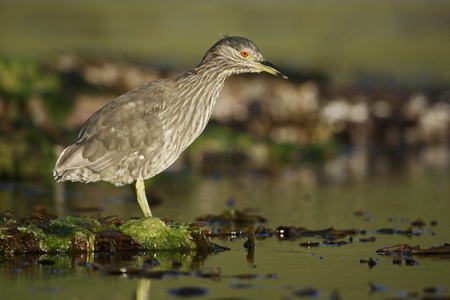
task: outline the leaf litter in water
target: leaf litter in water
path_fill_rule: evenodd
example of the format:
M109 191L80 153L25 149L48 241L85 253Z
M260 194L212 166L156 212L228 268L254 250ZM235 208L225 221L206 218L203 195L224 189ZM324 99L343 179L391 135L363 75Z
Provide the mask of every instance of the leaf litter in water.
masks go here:
M426 221L425 223L421 218L418 218L418 219L412 222L411 225L411 226L422 227L426 225Z
M400 254L407 257L414 255L423 256L441 256L450 257L450 244L447 243L441 246L433 247L426 249L421 249L419 245L413 247L406 244L402 244L383 248L376 250L376 253L383 255L395 255Z
M370 260L365 260L361 259L360 262L360 264L367 263L369 267L369 268L373 268L375 266L379 263L379 259L375 260L371 258L368 259Z
M288 226L278 226L275 230L260 224L255 230L254 234L256 238L277 237L283 239L288 239L292 240L303 237L313 237L322 238L328 240L332 240L346 237L350 235L350 242L356 241L363 242L373 242L377 241L377 237L370 237L358 239L353 239L354 235L360 234L364 235L370 233L399 235L414 236L419 236L426 232L436 233L428 229L421 229L427 223L419 218L410 224L420 228L414 230L411 226L405 230L389 227L371 231L364 229L351 228L349 229L336 229L332 227L318 230L311 230L304 227ZM227 227L207 229L202 230L202 234L209 237L217 236L222 238L228 236L235 237L245 236L245 234L238 226L248 223L257 223L266 222L265 218L259 216L246 214L238 210L228 210L219 215L208 214L195 219L205 221L216 226L223 225ZM324 242L323 244L333 246L344 245L346 242L339 244L332 242ZM437 221L433 221L429 223L433 226L437 226ZM237 228L230 228L230 224L234 224ZM313 245L303 245L310 248ZM361 215L364 213L359 213L356 215Z
M276 235L281 238L292 238L308 236L319 237L327 239L333 239L346 237L348 235L354 235L360 232L358 229L337 230L332 227L320 230L310 230L303 227L299 227L297 228L293 226L279 226L276 230Z
M207 288L199 287L188 286L186 287L182 287L169 289L167 293L170 295L181 297L194 297L206 295L210 292Z
M293 295L299 297L303 297L316 298L320 297L320 291L317 289L313 287L306 287L306 288L293 292Z
M404 259L401 257L396 257L398 258L394 258L392 262L395 265L399 265L400 267L403 263L407 266L414 266L420 264L414 260L410 258L406 258Z
M322 244L329 246L341 246L350 244L350 242L342 241L326 240L322 242L324 243Z
M255 229L253 227L249 227L246 232L248 240L243 244L244 248L251 249L253 249L255 246Z
M414 299L417 300L450 300L450 296L443 295L442 293L446 291L446 288L442 287L426 287L422 289L422 293L415 290L413 291L402 291L401 296L397 296L393 298L382 298L385 299L408 300ZM369 295L376 293L385 293L390 290L382 284L376 284L370 281L368 283ZM395 291L396 294L399 295L399 291Z
M226 225L234 223L235 224L252 224L258 222L263 223L267 221L266 219L260 216L246 213L240 210L233 209L223 211L220 215L209 214L197 217L195 221L207 221L205 222L221 225Z
M318 242L306 241L301 243L300 242L299 246L304 247L308 247L308 248L312 247L316 247L320 246L320 243Z

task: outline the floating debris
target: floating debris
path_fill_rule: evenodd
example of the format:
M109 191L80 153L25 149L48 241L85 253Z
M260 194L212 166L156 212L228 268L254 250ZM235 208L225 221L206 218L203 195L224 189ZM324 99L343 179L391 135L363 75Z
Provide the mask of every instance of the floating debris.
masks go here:
M405 256L411 256L413 253L414 248L415 250L419 249L419 246L412 247L406 244L400 244L402 245L397 245L389 247L386 247L376 250L376 253L386 255L392 255L401 254Z
M293 292L293 295L299 297L305 297L316 298L320 297L320 291L313 287L306 287L306 288Z
M337 230L332 227L326 229L320 230L309 230L303 227L299 227L297 228L293 226L287 227L281 226L276 229L276 233L279 237L283 238L294 237L311 236L324 238L329 239L342 238L348 235L353 235L359 233L359 229Z
M406 230L399 230L392 228L383 228L375 231L376 233L381 234L393 234L400 235L415 236L419 236L422 234L423 230L413 230L411 227ZM362 233L366 233L364 230Z
M323 244L329 246L341 246L350 244L349 242L343 241L336 241L330 240L327 240L323 241Z
M275 236L284 239L293 239L307 236L308 237L313 237L322 238L330 240L334 239L343 238L350 235L349 242L357 241L364 242L373 242L377 241L377 237L370 237L358 239L354 239L352 235L362 234L364 235L369 233L388 234L395 234L411 236L419 236L425 232L430 232L433 234L430 230L422 229L415 230L411 227L406 230L400 230L392 228L384 228L374 231L362 230L354 228L350 229L341 229L337 230L332 227L321 230L309 230L303 227L287 226L279 226L274 230L261 225L255 229L255 236L264 238ZM220 229L216 228L209 230L202 230L202 234L208 236L232 236L239 237L244 233L239 229L232 229L228 227L225 227Z
M196 221L205 221L211 223L222 225L226 225L234 223L242 224L246 224L263 223L267 221L266 219L260 216L256 215L248 214L239 210L235 209L225 210L225 211L218 215L210 214L201 216L196 218Z
M411 225L411 226L422 227L426 225L426 221L425 223L421 218L418 218L418 219L412 222Z
M414 260L410 258L407 258L403 259L402 257L398 257L398 258L393 259L393 263L394 265L398 265L401 266L404 262L406 266L415 266L420 264Z
M181 287L179 288L173 288L168 290L168 294L175 296L182 297L193 297L206 295L210 292L207 288L199 287Z
M445 243L443 246L433 247L426 249L421 249L419 245L412 247L406 244L402 244L389 247L386 247L376 250L376 253L383 255L396 255L400 254L407 257L414 255L427 256L432 256L441 255L446 256L450 255L450 244Z
M269 237L274 235L275 233L275 231L273 229L269 229L262 225L259 225L255 230L255 236L262 237Z
M248 240L243 244L244 248L251 249L255 247L255 229L253 227L249 227L247 231L246 230Z
M370 269L371 268L372 268L379 263L379 259L375 260L371 258L368 259L370 260L365 260L361 259L360 262L360 264L367 263Z
M414 260L410 258L406 258L405 260L405 264L408 266L414 266L420 264Z
M320 230L310 230L303 227L287 226L278 226L275 230L267 228L263 225L259 225L255 230L255 237L259 237L263 238L275 236L282 239L289 239L291 240L302 237L315 237L330 240L342 238L349 236L349 242L357 241L364 242L376 242L377 238L373 236L359 239L354 239L353 236L359 234L363 234L363 235L371 233L384 234L391 234L413 236L419 236L426 232L433 234L435 234L428 229L417 229L415 230L411 227L405 230L401 230L393 228L382 228L375 231L370 231L363 229L358 229L354 228L348 229L335 229L332 227ZM225 227L220 229L216 228L209 230L202 230L202 234L210 237L215 236L223 237L228 236L240 237L244 233L239 229L232 229L228 227Z
M307 241L300 243L299 246L304 247L316 247L320 245L320 243L318 242Z
M428 286L430 287L427 287L423 288L423 292L427 294L431 294L444 292L447 289L443 287ZM444 299L446 298L441 298ZM450 298L449 296L448 298Z
M375 242L378 240L374 237L367 237L369 238L365 238L354 240L352 238L352 241L367 242Z
M203 235L211 237L212 236L217 236L221 237L224 236L239 237L243 235L243 232L239 229L232 229L227 227L220 229L214 228L211 230L202 230L201 232Z

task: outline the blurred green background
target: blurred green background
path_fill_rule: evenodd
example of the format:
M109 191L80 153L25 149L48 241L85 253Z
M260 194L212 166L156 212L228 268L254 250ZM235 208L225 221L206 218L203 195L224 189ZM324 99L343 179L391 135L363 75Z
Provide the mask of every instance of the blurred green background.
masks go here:
M325 73L337 86L352 84L361 72L388 75L411 86L435 83L446 84L450 81L450 17L450 1L409 0L405 1L366 1L360 0L326 1L205 1L136 1L83 1L46 1L2 0L0 4L0 55L7 56L48 59L59 53L70 51L98 57L115 57L183 70L198 63L206 49L216 42L220 34L241 35L249 38L256 42L268 59L291 73L299 72L318 71Z
M190 150L192 155L187 159L192 165L219 162L245 162L249 159L290 163L310 161L320 165L342 154L351 156L360 165L355 149L365 148L365 165L371 165L373 152L394 152L390 160L394 162L403 157L406 148L422 149L423 144L442 144L448 148L450 117L450 17L450 1L330 1L199 1L120 1L1 0L0 5L0 178L51 178L51 173L57 154L72 141L83 122L97 109L121 94L145 82L183 72L199 63L204 53L224 34L244 36L254 41L267 59L290 76L288 82L266 75L241 76L228 81L216 108L212 124ZM439 154L447 164L448 154L445 148Z

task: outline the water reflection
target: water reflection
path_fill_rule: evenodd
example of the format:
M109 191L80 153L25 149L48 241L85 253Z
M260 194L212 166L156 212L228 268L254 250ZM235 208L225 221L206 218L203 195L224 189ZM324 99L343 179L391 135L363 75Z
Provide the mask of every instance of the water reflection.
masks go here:
M202 272L202 262L208 257L194 252L186 254L166 251L153 252L155 253L141 252L99 253L82 253L50 255L46 254L0 254L0 277L13 282L27 282L30 286L29 290L15 291L15 297L20 295L28 299L27 295L35 295L68 294L68 290L72 289L70 285L63 287L56 283L46 285L42 282L53 277L60 277L60 280L81 280L85 281L98 276L104 277L103 282L108 282L110 278L114 277L135 279L130 284L136 299L148 299L152 289L151 280L175 278L176 279L183 276L212 277L216 276L212 272L212 276ZM115 296L106 289L101 287L89 291L82 287L77 294L86 293L88 298L94 295L111 298ZM5 292L4 285L2 289Z
M43 270L55 269L65 270L77 268L85 268L91 271L105 275L111 275L125 277L157 277L161 278L185 274L182 272L193 272L202 270L202 266L204 261L214 254L194 251L187 253L181 253L177 251L158 251L154 252L142 251L138 252L132 251L123 251L118 253L106 252L72 253L55 253L51 254L33 253L20 254L4 253L0 256L0 262L3 270L7 270L26 273L31 276L36 273L32 270L36 268ZM159 275L151 276L160 271ZM178 271L173 273L168 271Z
M280 165L263 168L246 165L222 165L210 160L211 167L191 170L174 168L150 180L149 198L152 206L167 216L188 218L192 219L202 214L218 213L233 204L238 208L254 209L265 212L276 203L277 209L273 213L292 210L289 205L299 206L308 211L318 211L317 203L314 198L320 190L326 191L351 187L357 192L361 186L370 185L373 180L412 178L424 178L430 171L437 175L440 181L448 177L450 151L446 145L427 146L419 152L406 154L402 157L397 159L388 155L372 155L363 148L354 149L328 161L321 167L308 164L285 166ZM51 211L62 217L67 214L91 216L96 214L109 215L116 214L123 218L140 216L135 199L128 187L115 187L107 183L84 184L80 183L18 183L9 181L0 183L0 210L11 210L15 215L28 216L33 211ZM279 202L280 197L286 199Z
M141 252L38 255L0 254L0 290L12 292L20 298L40 298L77 296L88 298L130 299L140 297L162 299L171 291L207 290L210 297L258 298L277 299L313 291L325 300L328 296L338 294L347 299L365 299L369 293L375 293L370 297L398 296L399 290L405 295L416 292L422 295L425 288L434 287L439 295L445 295L448 284L448 258L413 257L415 264L400 263L397 258L375 254L376 250L388 245L408 244L412 246L420 244L423 249L445 244L449 235L448 218L448 173L446 168L433 171L423 168L404 174L385 175L351 183L318 181L312 185L300 184L302 175L291 168L273 176L263 176L259 173L245 172L239 176L183 176L169 172L153 183L153 191L158 190L164 200L154 209L159 216L182 216L185 221L206 213L219 213L231 203L242 210L248 208L268 219L267 227L287 226L304 227L312 230L330 227L366 229L370 234L357 234L350 244L348 237L335 240L333 245L339 242L340 247L325 244L322 238L308 237L294 237L287 239L272 237L254 239L257 246L250 251L242 246L247 238L212 239L217 243L232 250L209 256L199 253L158 252L150 253ZM93 196L98 197L104 213L118 212L122 218L141 214L136 201L118 202L101 200L104 195L120 198L117 193L129 194L128 188L119 189L100 184L90 184L74 199L68 201L69 212L74 207L71 201L91 200ZM426 223L419 235L387 234L376 230L391 227L405 232L418 216ZM298 245L306 241L318 242L321 247L302 247ZM371 261L379 262L371 268L359 261ZM55 261L52 265L38 261ZM383 287L382 291L370 287ZM368 242L359 241L368 238Z

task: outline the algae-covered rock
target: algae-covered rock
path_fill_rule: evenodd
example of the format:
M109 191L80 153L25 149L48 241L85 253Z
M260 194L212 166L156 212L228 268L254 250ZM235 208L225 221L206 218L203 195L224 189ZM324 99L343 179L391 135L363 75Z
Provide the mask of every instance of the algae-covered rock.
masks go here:
M174 227L174 226L169 227L164 222L157 218L151 217L148 217L139 219L126 221L126 223L118 227L118 230L131 237L142 245L145 249L160 250L187 249L197 249L196 245L193 241L187 226Z
M67 216L62 220L56 219L50 220L42 226L39 226L32 223L28 224L28 226L20 226L16 228L21 232L33 234L36 240L40 251L45 252L62 252L85 251L94 251L94 235L90 232L101 227L100 223L96 220L92 218L82 218Z
M198 223L184 224L167 224L171 221L163 221L157 218L149 217L124 221L116 217L109 217L103 218L98 216L93 218L67 216L60 220L56 215L34 215L30 218L21 218L5 212L0 212L0 253L73 252L108 252L113 253L122 251L165 250L200 250L208 252L220 252L228 249L212 243L202 234L200 229L202 224Z

